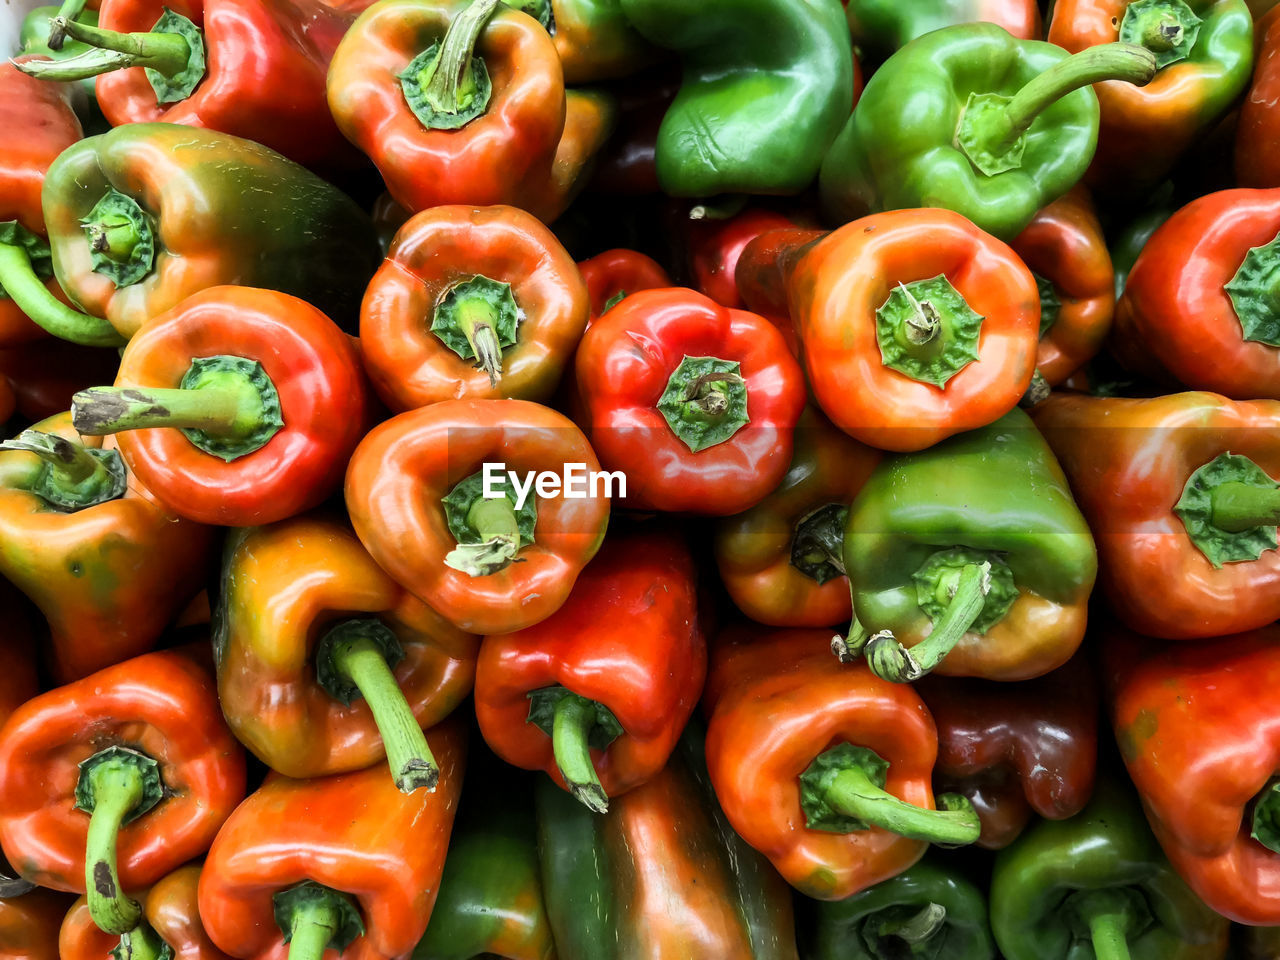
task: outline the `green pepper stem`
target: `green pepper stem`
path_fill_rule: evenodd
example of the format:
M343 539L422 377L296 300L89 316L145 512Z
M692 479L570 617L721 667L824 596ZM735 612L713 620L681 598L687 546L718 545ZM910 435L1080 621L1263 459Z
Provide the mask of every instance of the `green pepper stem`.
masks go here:
M893 633L887 630L880 631L873 635L861 623L856 611L856 601L852 579L849 584L852 611L850 628L846 636L834 635L830 644L833 655L842 663L851 663L861 657L868 643L873 639L879 639L896 642Z
M967 845L976 841L980 835L981 824L970 801L958 795L939 796L939 809L928 810L903 801L875 784L864 769L854 766L842 770L832 778L824 794L824 801L836 812L882 828L906 838L951 846ZM951 809L943 809L943 799Z
M900 280L898 285L912 307L912 311L904 321L907 339L913 344L922 345L931 341L937 337L941 328L941 318L937 310L929 300L921 301L914 297L910 290Z
M36 274L26 251L18 245L0 244L0 285L23 313L39 326L58 338L89 346L120 346L127 342L108 322L73 309L57 299ZM32 63L47 61L28 61Z
M191 48L186 39L177 34L140 32L124 33L102 29L60 15L52 18L50 36L67 36L95 48L83 54L61 61L30 61L16 65L21 72L44 79L63 82L82 80L128 67L143 67L152 69L167 77L173 77L187 67L191 56Z
M910 944L922 943L935 935L945 925L948 910L941 904L930 902L915 914L900 921L882 923L877 928L877 932L880 937L895 937Z
M1125 912L1099 913L1089 917L1089 928L1096 960L1130 960L1130 953L1126 933L1129 918Z
M469 75L469 67L477 39L499 4L500 0L472 0L469 6L453 20L442 43L432 71L432 75L424 90L425 98L438 113L457 114L460 110L459 87Z
M354 637L334 642L332 655L335 668L356 686L368 704L385 746L389 766L398 789L407 794L425 786L429 792L434 792L438 780L439 770L422 730L413 714L381 648L368 637Z
M480 536L479 542L459 545L444 558L446 565L475 577L497 572L510 565L519 549L520 533L515 508L506 496L494 498L478 498L470 508L467 515L468 523Z
M144 798L144 778L138 768L130 764L102 763L93 768L90 778L95 803L88 828L85 863L87 900L91 915L96 925L106 933L122 935L134 929L142 917L141 905L122 893L117 868L117 839L122 823Z
M1052 388L1039 369L1036 369L1027 389L1019 400L1018 405L1025 409L1034 408L1049 398Z
M263 406L260 392L246 381L242 386L229 378L225 386L195 389L94 387L74 394L72 402L73 423L77 431L86 436L102 436L130 430L164 427L198 429L216 436L247 437L258 428Z
M572 795L595 813L605 813L608 809L608 798L601 784L591 759L588 738L596 719L596 709L594 703L575 696L565 696L557 704L554 712L552 742L556 763Z
M1184 28L1178 18L1171 14L1167 14L1148 23L1143 30L1141 40L1143 46L1157 53L1172 50L1182 42L1184 34Z
M92 250L104 253L112 259L119 262L127 262L141 239L137 223L131 218L116 216L109 222L100 221L86 224L84 228Z
M502 350L495 327L496 318L495 311L491 305L479 299L468 299L458 303L457 325L466 338L477 363L488 375L491 387L496 387L502 376Z
M34 453L44 461L55 475L59 484L69 487L78 487L83 485L108 483L110 479L108 471L103 461L93 456L81 445L62 437L33 430L24 430L16 437L0 443L0 449Z
M50 28L46 42L47 47L58 52L63 48L66 37L66 30L56 26L54 21L72 21L79 17L87 4L87 0L63 0L62 4L50 22Z
M1242 532L1256 527L1280 525L1280 488L1266 488L1239 482L1227 482L1215 486L1211 493L1212 525L1222 530L1234 533Z
M173 955L173 951L150 925L143 921L132 930L122 935L120 944L112 952L112 956L119 960L165 960Z
M1122 80L1141 86L1150 81L1157 69L1155 53L1137 44L1108 43L1094 46L1073 55L1040 74L1019 90L1003 110L1003 118L1006 131L992 140L997 146L996 153L1009 147L1027 130L1038 115L1050 105L1076 89L1106 80Z
M936 623L930 635L908 651L891 635L878 635L867 642L865 653L870 669L882 679L902 683L912 682L935 668L963 637L982 612L986 596L990 589L990 561L979 564L970 563L963 567L954 593L946 611Z
M341 923L340 907L328 899L317 899L299 905L293 913L288 955L288 960L320 960L338 931Z

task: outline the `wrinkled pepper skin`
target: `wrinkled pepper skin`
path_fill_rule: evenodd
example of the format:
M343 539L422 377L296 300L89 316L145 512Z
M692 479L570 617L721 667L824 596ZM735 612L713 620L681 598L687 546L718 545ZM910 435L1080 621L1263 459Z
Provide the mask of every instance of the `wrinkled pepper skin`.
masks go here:
M365 928L343 953L344 960L389 960L410 954L423 935L435 902L462 783L466 750L466 730L455 718L428 731L428 741L441 770L435 791L402 794L380 767L316 780L294 780L273 774L233 814L214 842L202 871L198 894L199 910L209 936L220 949L234 958L284 958L283 935L273 916L273 895L308 879L355 900Z
M1227 452L1249 458L1271 477L1280 477L1280 404L1273 401L1237 402L1209 393L1183 393L1148 400L1061 395L1037 407L1035 420L1060 461L1098 543L1101 562L1101 584L1116 615L1132 629L1148 636L1170 639L1200 639L1257 628L1280 618L1280 552L1266 548L1255 559L1216 566L1193 542L1182 519L1173 511L1193 473Z
M848 0L846 14L855 49L874 62L883 60L915 38L944 27L975 22L995 23L1017 39L1038 40L1043 36L1039 5L1033 0L928 0L907 5L885 0Z
M54 889L85 893L85 854L90 815L74 807L79 763L110 746L126 746L158 762L165 795L154 807L119 829L118 849L119 883L127 891L149 886L184 863L203 854L245 792L245 755L221 718L213 676L191 656L177 651L159 651L135 658L34 698L13 714L0 733L0 846L21 877Z
M682 737L676 752L658 776L617 800L606 815L595 815L541 776L536 784L539 848L547 907L561 960L789 960L798 958L791 900L778 873L740 838L726 821L707 778L700 723L694 721Z
M620 0L623 13L641 36L680 55L684 73L680 91L663 119L656 146L657 175L664 192L675 197L708 197L723 193L796 194L808 186L817 174L824 152L851 112L853 85L852 53L843 13L835 0L811 0L802 4L763 0L745 6L735 0L714 0L693 5L674 0Z
M523 769L544 770L567 790L550 737L530 720L530 693L557 685L609 709L623 730L604 750L591 749L591 761L607 797L619 796L651 779L663 768L697 702L706 674L706 642L698 616L695 566L686 544L673 532L612 536L583 572L565 604L550 617L525 630L484 638L476 673L475 710L485 742L505 761Z
M220 700L225 717L238 739L274 771L301 780L368 768L386 757L383 742L367 701L360 696L347 705L330 695L317 680L316 649L327 627L344 620L375 617L395 635L405 656L392 671L420 727L428 728L444 719L472 690L479 639L455 629L377 567L346 524L320 515L308 515L253 529L233 532L226 545L221 580L221 601L214 634Z
M760 503L746 512L717 521L714 544L715 558L721 580L739 610L758 623L774 626L815 627L847 623L851 613L849 581L839 570L844 566L838 542L820 556L808 570L796 563L797 535L821 508L850 503L884 454L847 436L811 407L807 407L797 425L793 459L779 486ZM843 536L843 524L837 524L836 529Z
M1007 960L1091 960L1103 952L1095 952L1086 918L1090 915L1089 898L1133 897L1132 919L1124 935L1128 953L1111 952L1110 956L1129 956L1136 960L1222 960L1226 952L1229 924L1210 910L1174 872L1144 822L1130 785L1118 779L1101 781L1092 800L1077 816L1062 821L1041 821L996 856L990 891L991 925L998 946Z
M854 589L854 609L868 631L891 630L900 644L912 648L932 633L934 622L921 606L914 576L937 552L959 547L997 557L1011 570L1016 596L1006 613L983 633L969 629L935 669L939 674L1011 681L1031 679L1063 665L1083 641L1089 600L1098 567L1094 541L1049 446L1025 414L1016 409L991 426L956 436L924 451L884 459L851 505L844 541L846 568Z
M1280 765L1280 715L1269 692L1280 677L1280 629L1269 627L1220 639L1211 646L1160 647L1117 628L1103 634L1110 711L1117 742L1155 834L1176 870L1211 908L1226 917L1246 924L1280 924L1280 856L1250 837L1252 801L1270 786Z
M1280 331L1274 330L1274 313L1264 279L1248 279L1240 302L1224 287L1232 281L1252 249L1269 245L1280 232L1280 188L1262 190L1232 189L1201 196L1176 212L1150 236L1128 275L1125 291L1116 308L1115 352L1125 365L1158 381L1180 383L1191 389L1210 391L1239 400L1280 399Z
M1242 187L1265 188L1280 187L1280 160L1268 145L1280 138L1280 112L1275 108L1280 99L1280 14L1274 7L1254 24L1257 58L1250 87L1240 108L1234 151L1234 167L1237 184Z
M229 960L228 956L215 947L205 932L198 912L197 893L202 865L196 863L182 867L164 877L141 896L145 921L172 951L173 960ZM61 960L102 960L120 945L120 937L104 933L94 925L86 899L82 897L71 908L61 926L58 943Z
M105 318L127 340L149 319L171 309L190 295L221 283L276 290L302 298L349 330L354 329L360 298L381 257L371 221L353 202L320 178L263 146L235 137L180 124L129 124L81 141L62 153L47 174L43 202L57 278L74 302L93 316ZM122 287L95 270L82 221L112 188L133 198L156 225L155 266L139 281Z
M70 513L57 507L35 490L46 467L38 457L25 451L0 452L0 572L23 591L49 620L51 636L50 666L56 680L66 683L152 649L170 621L201 587L213 543L213 529L180 519L164 508L133 474L127 473L128 486L123 496ZM115 441L79 436L65 413L37 423L32 429L57 435L85 447L112 449Z
M1253 21L1244 0L1187 0L1186 5L1201 21L1198 34L1185 58L1161 68L1143 88L1113 80L1093 85L1101 111L1096 150L1086 180L1093 188L1113 194L1152 185L1165 175L1184 150L1229 107L1247 87L1253 62ZM1054 5L1047 40L1073 53L1093 46L1116 41L1132 0L1061 0Z
M1041 298L1040 336L1036 362L1036 369L1050 386L1057 387L1100 351L1110 329L1116 306L1115 278L1111 258L1091 198L1084 187L1079 185L1041 210L1010 245L1036 277L1051 285L1052 299Z
M0 900L0 954L8 960L68 960L59 953L58 932L69 907L74 901L70 896L50 890L38 888L16 898Z
M1015 840L1034 815L1056 821L1078 814L1092 795L1097 761L1098 694L1092 674L1081 655L1060 668L1041 677L1012 685L974 679L925 677L916 685L938 728L939 753L934 776L935 792L960 792L971 800L983 824L978 846L999 850Z
M921 956L944 960L995 960L995 951L988 920L986 893L958 869L934 854L894 877L843 900L817 903L811 952L806 955L809 960L889 960L901 956ZM945 909L943 922L928 937L909 941L893 936L898 926L932 905Z
M617 295L625 296L639 291L673 286L671 279L663 267L650 257L640 252L623 248L614 248L576 264L587 288L590 307L589 323L597 321Z

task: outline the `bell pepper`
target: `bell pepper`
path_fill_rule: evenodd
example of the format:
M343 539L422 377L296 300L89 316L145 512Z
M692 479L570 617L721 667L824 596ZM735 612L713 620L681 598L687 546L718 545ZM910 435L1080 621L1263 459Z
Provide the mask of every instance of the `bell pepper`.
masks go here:
M41 203L41 191L47 170L60 153L82 137L82 127L59 89L24 76L13 63L0 64L0 129L13 132L0 147L0 276L12 271L11 262L30 262L34 276L29 276L26 283L42 285L46 292L35 296L67 300L54 278ZM0 282L0 346L10 346L46 337L45 331L27 317L4 285Z
M77 435L67 413L43 421L4 444L0 459L0 573L26 594L49 620L51 669L58 682L68 682L152 649L172 618L201 587L214 531L180 519L159 504L149 490L128 470L113 443Z
M19 34L21 54L45 57L52 60L65 60L90 51L90 46L66 37L62 32L58 50L49 45L53 35L51 19L63 13L58 5L32 7L23 18ZM96 78L90 77L70 86L67 99L86 127L92 128L91 135L104 132L111 127L96 104ZM80 23L96 28L99 18L97 9L83 9L72 18ZM70 10L64 15L72 15Z
M543 770L592 811L605 812L611 799L644 783L662 769L698 699L706 673L706 646L698 618L695 568L687 547L673 534L660 532L610 538L576 583L567 601L552 616L524 630L484 638L476 671L475 711L484 740L503 760L522 769Z
M933 209L888 212L851 223L812 244L813 234L796 231L793 242L806 245L789 252L779 245L791 315L801 340L806 371L815 400L838 427L864 443L887 450L922 450L958 432L985 426L1008 412L1025 392L1033 377L1037 342L1038 291L1031 273L1011 249L951 211Z
M553 41L536 19L491 0L380 0L361 14L340 43L331 63L328 87L329 106L343 134L374 162L395 199L412 213L443 204L526 206L525 179L546 172L562 137L566 112L563 72Z
M1134 265L1116 309L1116 353L1137 371L1240 400L1280 399L1280 307L1271 288L1271 275L1280 264L1280 190L1232 189L1201 196L1176 212L1150 237Z
M1280 15L1274 7L1254 23L1256 59L1249 88L1240 110L1234 147L1234 168L1237 184L1242 187L1267 188L1280 186L1280 164L1269 145L1280 139L1280 112L1275 108L1280 96Z
M560 960L616 960L640 955L655 960L797 960L792 904L787 889L775 870L733 831L718 804L707 776L701 722L693 721L683 735L670 761L652 780L618 798L606 815L594 815L541 776L536 785L539 847L545 896Z
M381 571L344 523L320 516L305 516L231 534L226 545L214 639L220 702L228 723L239 740L272 769L294 778L313 778L362 769L386 760L398 785L406 792L434 783L436 772L421 731L445 718L469 693L473 683L478 639L451 626Z
M725 308L693 290L674 288L633 293L588 329L577 351L577 381L590 425L590 436L606 468L626 474L628 506L716 515L736 514L758 503L781 482L791 457L793 431L804 404L804 376L778 331L766 320L748 312Z
M85 315L49 298L28 297L25 284L31 269L7 260L0 270L0 281L31 318L61 338L99 346L121 345L145 322L207 287L228 283L267 288L298 296L353 330L361 295L380 258L372 222L353 202L320 178L260 145L228 135L181 125L131 123L76 143L61 154L46 175L43 204L57 280Z
M303 165L331 169L347 166L358 156L342 138L326 105L325 82L330 59L351 19L321 3L244 0L111 0L95 26L65 15L52 18L52 29L91 48L73 59L33 63L21 69L34 76L53 81L78 81L95 76L98 105L111 125L162 122L205 128L257 142Z
M273 522L318 505L339 486L349 457L364 432L368 409L364 376L355 342L318 310L295 297L271 290L226 286L204 289L150 322L124 349L114 387L94 387L76 394L72 404L73 423L82 435L115 435L124 460L160 503L176 514L203 523L243 526Z
M479 634L512 632L546 619L564 603L579 573L598 550L604 537L614 477L598 483L599 464L585 436L564 416L548 408L522 400L459 400L442 402L400 414L370 431L352 454L346 481L346 502L356 534L377 563L398 582L460 629ZM584 466L589 477L584 496L567 497L545 483L546 494L527 486L538 471L560 472L577 489L583 477L568 477L569 466ZM498 466L485 490L485 465ZM522 497L509 476L525 477Z
M893 960L900 957L925 957L937 960L995 960L995 951L988 921L986 892L947 861L932 855L902 873L843 900L816 904L811 960Z
M1214 911L1247 924L1280 924L1280 832L1280 801L1275 784L1280 754L1273 689L1280 676L1280 629L1272 625L1253 632L1218 638L1208 645L1160 647L1117 629L1103 635L1111 718L1124 761L1159 843L1179 874Z
M982 835L976 845L999 850L1015 840L1034 814L1057 821L1078 814L1092 795L1096 769L1098 696L1093 676L1081 655L1042 677L1013 684L1000 684L978 679L926 677L916 687L932 714L938 729L939 752L934 775L934 789L967 795L982 821Z
M103 960L107 956L138 960L163 960L167 947L169 960L229 960L226 954L216 948L205 932L198 913L197 894L201 865L194 863L179 868L163 878L140 896L144 918L133 930L121 936L113 936L100 931L92 920L87 898L78 899L67 914L61 928L58 943L61 960Z
M933 795L930 780L937 752L936 728L924 703L908 685L883 682L861 664L846 667L829 654L829 631L797 629L763 631L739 630L713 646L703 709L709 716L706 751L711 780L729 823L745 841L768 858L788 882L806 896L821 900L841 900L906 870L922 857L929 843L963 846L978 840L981 825L971 803L961 795Z
M588 292L575 264L551 231L532 215L514 207L436 206L418 213L397 232L387 256L368 287L361 309L361 345L366 367L379 397L397 412L450 399L516 398L543 402L552 395L589 319Z
M1032 272L1040 292L1040 335L1036 363L1037 373L1050 387L1057 387L1100 351L1110 329L1116 301L1114 273L1108 248L1089 193L1080 184L1039 212L1010 245Z
M590 308L589 324L594 322L606 311L630 294L645 290L674 286L671 279L661 265L645 254L624 248L615 248L601 253L577 264L579 270L587 289Z
M198 894L199 912L209 936L218 948L235 958L284 958L286 942L290 960L318 960L331 949L347 960L388 960L408 955L422 937L435 902L461 786L466 749L465 728L455 719L434 727L427 736L440 767L438 789L403 795L379 767L315 780L293 780L273 773L229 818L211 848L202 871Z
M1230 924L1205 906L1172 869L1152 837L1129 786L1116 779L1100 782L1092 800L1078 815L1063 821L1041 821L996 856L990 888L991 927L1000 950L1006 960L1069 960L1088 956L1107 960L1223 960Z
M817 174L824 152L850 113L853 85L852 52L842 10L834 0L819 0L799 5L781 0L758 0L746 6L736 0L713 0L691 5L677 0L620 0L622 11L633 27L650 42L678 53L683 67L683 82L662 123L656 145L657 176L664 192L677 197L709 197L724 193L795 194L806 188Z
M38 341L7 348L0 348L0 376L13 389L17 409L25 421L34 422L48 418L69 409L73 395L81 389L113 379L119 367L119 351L110 349L87 347L54 338L45 338Z
M786 226L767 230L748 240L739 253L733 271L734 288L748 309L769 317L784 317L790 322L787 282L796 264L819 241L830 235L830 231L803 227Z
M861 653L878 676L905 683L933 670L945 675L1013 681L1035 678L1065 663L1082 642L1098 562L1092 535L1047 444L1025 413L1016 409L990 426L951 438L924 451L887 458L878 465L850 507L844 538L845 566L853 588L854 628L847 643L850 655Z
M1279 509L1276 492L1280 475L1280 402L1235 402L1211 393L1183 393L1149 399L1125 399L1066 395L1052 398L1035 411L1036 421L1058 457L1092 529L1096 531L1102 560L1102 586L1116 615L1131 628L1149 636L1171 639L1200 639L1257 628L1280 618L1280 553L1276 550Z
M565 84L585 84L633 74L657 58L657 51L644 40L628 22L618 0L515 0L511 5L535 17L550 33L563 68Z
M0 899L0 952L9 960L66 960L58 951L58 932L72 898L66 895L45 889L35 889L19 897Z
M97 927L116 936L134 930L144 911L126 892L153 884L177 867L204 853L245 792L244 752L221 719L213 677L197 660L180 651L161 651L135 658L34 698L14 713L0 733L0 847L22 877L53 889L88 894L89 910Z
M523 208L544 222L549 224L558 219L587 185L597 157L613 132L618 119L617 99L606 89L566 90L564 128L559 142L549 164L542 164L531 170L521 187Z
M756 622L776 626L828 626L848 621L852 611L842 546L848 506L883 454L859 443L835 428L812 407L807 407L797 424L793 459L779 486L756 507L717 522L714 543L715 559L721 580L737 608Z
M769 231L792 228L796 226L789 217L768 209L749 207L726 219L687 219L685 239L689 269L696 289L721 305L732 308L745 308L761 312L756 306L747 302L739 291L735 273L744 249L755 238Z
M1111 44L1071 57L1059 47L1034 40L1018 40L995 24L977 23L945 27L917 39L890 57L870 79L854 111L823 161L820 182L823 206L829 217L843 223L871 212L916 207L941 207L960 213L983 230L1007 242L1023 230L1038 210L1068 191L1082 177L1092 157L1099 122L1097 100L1088 86L1108 78L1143 84L1156 72L1156 55L1133 44Z
M1123 293L1130 273L1138 257L1153 234L1175 211L1169 196L1160 195L1159 199L1148 205L1124 225L1109 246L1115 278L1115 293L1117 302Z
M1142 45L1156 55L1157 72L1144 88L1125 83L1101 82L1095 88L1101 116L1096 152L1086 180L1096 189L1114 193L1133 191L1158 182L1186 149L1238 98L1248 85L1253 61L1253 24L1245 0L1062 0L1055 4L1046 39L1074 54L1119 41Z
M934 0L906 4L885 0L848 0L846 14L855 49L874 63L882 61L917 37L944 27L979 22L997 24L1018 40L1040 40L1043 36L1040 9L1035 0Z

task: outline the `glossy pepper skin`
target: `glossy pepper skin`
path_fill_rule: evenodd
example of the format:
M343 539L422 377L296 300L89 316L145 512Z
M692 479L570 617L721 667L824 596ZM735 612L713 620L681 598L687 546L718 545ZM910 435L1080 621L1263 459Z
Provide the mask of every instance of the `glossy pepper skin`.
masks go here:
M997 855L990 888L991 926L1001 953L1010 960L1081 960L1092 957L1131 957L1135 960L1221 960L1226 952L1229 924L1210 910L1174 872L1144 822L1130 786L1119 779L1101 781L1089 805L1072 819L1039 822Z
M475 633L501 633L522 629L550 616L565 602L576 578L601 545L609 515L609 495L600 485L587 498L536 497L537 516L531 543L521 542L514 562L477 576L445 563L458 544L439 501L462 481L480 471L484 462L505 463L507 471L563 471L568 463L586 464L588 471L599 471L599 463L586 438L568 418L546 407L521 400L446 401L396 416L370 431L352 454L346 481L346 504L357 535L375 561L397 581L460 629Z
M810 960L889 960L902 956L921 956L947 960L994 960L995 952L988 922L986 892L944 859L932 854L902 873L843 900L817 903ZM928 912L940 909L941 916L931 916Z
M684 541L668 531L611 537L583 572L565 604L550 617L522 631L484 638L477 667L475 705L481 731L492 750L513 766L547 772L564 789L612 799L650 780L662 769L696 703L706 675L706 641L698 619L695 566ZM533 719L530 694L557 686L605 708L621 728L592 739L590 762L600 786L586 786L594 774L573 782L558 744Z
M273 770L299 780L359 770L382 762L387 752L368 701L357 692L346 705L328 691L320 666L323 637L340 623L373 619L392 634L403 658L393 666L395 679L419 727L430 727L445 718L471 692L479 640L454 628L380 570L345 523L316 513L231 534L225 550L214 638L220 700L225 717L238 739Z
M526 206L525 179L536 181L552 161L565 126L566 110L563 71L554 43L540 23L520 11L502 6L486 23L475 46L475 59L485 63L493 91L481 114L455 130L427 128L410 107L399 78L417 57L441 39L468 4L446 0L381 0L368 8L350 28L332 59L328 88L329 106L343 134L374 162L395 199L412 213L443 204Z
M356 343L320 311L294 296L264 289L224 286L203 290L148 323L124 350L113 389L84 390L73 399L73 419L83 433L115 432L122 457L158 500L178 516L210 524L244 526L274 522L318 505L338 488L350 455L364 432L371 403ZM243 423L238 412L216 421L200 395L215 387L245 392L258 407ZM200 372L216 358L257 369L255 373ZM183 420L178 402L194 404L191 420ZM183 427L200 428L204 438L194 438ZM235 377L233 388L218 377ZM147 408L148 398L162 409Z
M993 23L1003 28L1013 37L1024 40L1040 40L1043 35L1039 5L1031 0L936 0L908 5L894 3L889 0L851 0L846 5L846 14L854 46L862 56L875 62L883 60L915 38L943 27L978 22Z
M673 286L670 277L662 266L646 254L623 248L616 248L605 251L577 264L580 273L587 288L590 307L589 323L594 322L609 308L628 295L643 290Z
M438 206L419 212L398 230L387 256L368 287L361 308L361 345L366 368L381 399L397 412L449 399L515 398L544 402L554 392L589 319L588 291L573 260L546 226L525 211L502 205L490 207ZM478 276L498 286L490 295L499 302L465 295Z
M607 469L623 471L627 478L627 506L718 515L738 513L758 503L780 482L791 456L793 430L804 404L803 376L776 327L752 313L725 308L691 289L673 288L633 293L588 329L575 358L577 381L590 425L590 437Z
M84 894L86 841L91 815L76 808L77 764L111 747L125 747L157 761L164 794L157 804L119 829L118 864L120 885L126 892L151 885L177 867L204 853L228 816L245 795L244 751L231 735L220 715L213 676L191 656L177 651L159 651L130 660L38 696L14 713L0 733L0 770L0 847L22 877L55 889Z
M19 897L0 900L0 949L5 957L14 960L66 960L58 951L58 931L73 899L65 894L38 888Z
M706 772L701 722L693 721L664 769L647 783L619 798L606 815L593 814L540 776L536 785L539 849L548 910L560 960L616 960L640 955L657 960L797 960L796 939L790 897L778 873L735 833L719 807Z
M806 371L815 400L838 427L863 442L889 451L922 450L955 433L985 426L1008 412L1025 392L1034 372L1039 298L1033 276L1009 247L955 213L939 209L886 212L848 224L809 247L786 273L787 300L802 346ZM912 313L889 313L905 294L900 286L939 277L961 301L921 335L912 332L921 308ZM945 289L930 297L918 286L919 300L930 303L948 295Z
M179 868L161 879L142 895L144 921L172 952L173 960L228 960L228 956L215 947L205 932L198 912L197 893L201 870L200 863L193 863ZM86 899L82 897L67 912L58 936L58 948L62 960L102 960L120 945L120 937L104 933L94 925Z
M853 72L848 32L837 0L818 0L800 5L772 0L758 0L747 6L728 0L689 5L675 0L620 0L623 13L638 32L652 42L680 55L684 81L663 120L656 144L657 175L664 193L679 197L708 197L723 193L795 194L807 187L817 173L823 154L848 116L852 104Z
M543 0L551 11L551 35L562 65L566 84L585 84L635 73L657 57L657 51L638 34L625 17L619 0Z
M51 624L50 668L56 680L66 683L151 649L172 618L201 587L214 533L209 527L181 520L158 503L149 490L121 464L127 484L122 494L112 497L106 489L104 501L69 512L52 501L42 485L52 469L34 453L11 449L0 454L0 571L35 603ZM83 438L72 428L70 415L64 413L35 424L32 430L59 437L79 448L112 450L115 443L94 437Z
M687 258L694 285L700 292L725 307L758 310L739 293L735 274L743 250L755 238L769 231L794 227L791 219L772 210L748 207L734 216L720 220L706 218L687 221Z
M1274 439L1280 426L1280 405L1273 401L1237 402L1209 393L1183 393L1149 399L1127 399L1062 395L1052 398L1036 410L1036 422L1055 452L1098 542L1101 561L1101 584L1116 615L1131 628L1148 636L1172 639L1201 639L1260 627L1280 617L1280 554L1266 544L1268 531L1274 544L1275 528L1262 525L1234 533L1214 525L1211 506L1200 521L1186 514L1197 531L1195 540L1176 508L1194 476L1227 454L1249 459L1267 476L1280 477L1280 451ZM1260 476L1248 482L1266 489ZM1210 475L1204 487L1220 485Z
M884 459L851 505L844 538L845 563L853 588L856 618L869 631L891 630L899 644L910 648L942 633L943 610L926 613L926 608L957 589L939 569L991 562L992 590L982 604L984 620L971 621L958 642L935 667L938 674L1011 681L1035 678L1067 662L1082 641L1098 562L1093 539L1049 446L1024 412L1016 409L990 426L956 436L924 451ZM912 655L923 657L933 643Z
M1194 35L1184 28L1181 41L1168 55L1176 58L1162 67L1145 87L1106 81L1094 85L1101 112L1097 150L1086 179L1094 188L1112 193L1156 184L1189 145L1225 111L1248 86L1253 59L1253 23L1245 0L1187 0L1185 5L1200 22ZM1065 0L1055 4L1046 39L1072 53L1120 39L1133 0Z
M1240 108L1234 151L1234 167L1237 185L1244 187L1263 188L1280 187L1280 163L1268 147L1280 134L1280 112L1274 108L1280 97L1280 15L1273 6L1265 15L1255 21L1254 33L1257 58L1248 92Z
M847 436L811 407L807 407L797 425L793 459L779 486L755 507L717 522L714 544L716 563L721 580L739 610L758 623L776 626L817 627L847 622L851 612L850 591L841 548L844 512L883 454Z
M94 317L103 317L126 340L145 322L205 288L228 283L277 290L303 299L349 329L353 329L360 298L380 259L373 223L351 200L310 172L263 146L229 135L176 124L126 124L100 136L85 139L62 153L45 179L44 210L58 279L73 301ZM149 271L137 281L122 286L96 269L83 221L112 190L125 194L138 204L154 235L154 257Z
M1010 244L1036 278L1041 290L1040 336L1035 368L1050 386L1058 386L1100 351L1110 330L1116 302L1114 270L1104 235L1088 191L1081 184L1037 213L1030 223Z
M1127 366L1161 381L1181 383L1194 390L1212 391L1239 400L1280 399L1280 311L1268 286L1267 266L1279 256L1270 245L1280 233L1280 188L1262 190L1232 189L1204 195L1174 213L1147 241L1130 272L1116 311L1116 353Z
M1124 760L1158 840L1179 874L1216 912L1239 922L1263 925L1280 924L1280 896L1276 895L1280 864L1273 837L1266 847L1250 835L1258 827L1263 798L1270 794L1280 756L1274 700L1268 693L1280 672L1280 630L1272 626L1219 639L1212 645L1161 648L1117 628L1104 634L1111 720Z
M996 24L974 23L946 27L916 39L889 58L870 79L853 113L825 157L820 182L824 211L842 223L872 212L913 207L942 207L958 212L985 231L1007 242L1024 229L1038 210L1067 191L1082 177L1091 159L1098 128L1098 101L1091 91L1078 85L1035 113L1020 112L1021 131L1008 149L1002 145L998 131L974 127L969 142L966 104L971 96L996 95L1007 99L1051 68L1061 71L1068 55L1059 47L1033 40L1018 40ZM1153 58L1110 51L1133 74L1154 67ZM913 96L901 96L908 86Z
M1083 657L1077 656L1060 668L1041 677L1014 684L1000 684L976 679L925 677L916 685L938 727L939 752L934 777L935 790L959 792L970 799L982 822L981 848L999 849L1014 841L1034 815L1056 821L1078 814L1093 794L1097 758L1098 695L1094 679Z
M202 870L198 895L199 911L211 940L224 952L236 958L284 957L283 936L272 906L275 896L307 880L348 899L364 927L341 954L348 960L387 960L409 954L424 934L436 898L462 781L466 749L465 730L456 719L432 728L427 737L440 766L440 780L433 793L422 789L407 796L399 792L383 769L376 768L315 780L295 780L273 774L240 806L219 833Z
M57 296L61 291L52 275L52 266L48 257L45 225L41 205L41 193L46 171L61 152L81 138L82 128L64 95L57 87L24 75L10 62L0 66L0 128L12 131L22 131L21 135L8 137L0 148L0 242L9 243L14 239L6 235L8 222L15 221L22 228L36 235L42 256L37 263L37 272L52 295ZM0 286L0 345L9 346L44 338L46 333L24 314Z

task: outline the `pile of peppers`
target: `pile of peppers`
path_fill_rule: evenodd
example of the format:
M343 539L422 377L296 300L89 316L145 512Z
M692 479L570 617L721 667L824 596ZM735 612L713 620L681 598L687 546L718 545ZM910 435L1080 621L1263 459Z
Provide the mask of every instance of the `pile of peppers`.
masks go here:
M1280 4L1271 0L584 0L18 0L0 18L0 467L0 959L88 960L1280 960L1280 124Z

